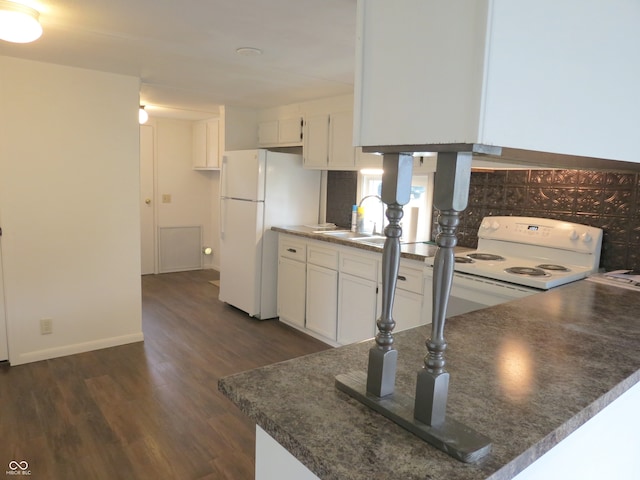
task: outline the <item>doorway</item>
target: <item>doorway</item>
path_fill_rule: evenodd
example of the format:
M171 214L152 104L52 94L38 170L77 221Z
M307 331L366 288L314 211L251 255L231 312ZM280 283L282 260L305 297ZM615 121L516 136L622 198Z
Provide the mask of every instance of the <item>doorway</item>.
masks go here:
M155 203L154 148L154 133L153 126L149 125L140 125L140 227L141 249L141 274L143 275L156 273L156 246L155 223Z

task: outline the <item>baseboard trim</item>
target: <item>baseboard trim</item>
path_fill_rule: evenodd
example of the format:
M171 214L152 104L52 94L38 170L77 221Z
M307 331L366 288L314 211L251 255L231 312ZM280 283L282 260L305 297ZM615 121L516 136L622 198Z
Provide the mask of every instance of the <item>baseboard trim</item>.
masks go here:
M13 366L70 355L117 346L144 341L143 332L139 333L108 338L47 349L18 354L16 359L10 354L9 362Z

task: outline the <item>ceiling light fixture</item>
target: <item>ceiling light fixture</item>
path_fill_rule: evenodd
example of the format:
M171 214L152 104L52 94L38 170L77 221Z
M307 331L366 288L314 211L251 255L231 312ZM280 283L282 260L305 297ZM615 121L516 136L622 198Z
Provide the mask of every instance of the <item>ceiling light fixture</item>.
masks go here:
M28 43L34 41L40 37L43 31L39 21L39 12L32 8L22 4L7 0L0 0L0 39L14 43Z
M141 105L139 108L139 124L145 124L147 121L149 117L148 114L145 109L145 105Z
M244 56L258 56L263 54L262 50L258 48L252 47L241 47L236 49L236 53L239 55Z

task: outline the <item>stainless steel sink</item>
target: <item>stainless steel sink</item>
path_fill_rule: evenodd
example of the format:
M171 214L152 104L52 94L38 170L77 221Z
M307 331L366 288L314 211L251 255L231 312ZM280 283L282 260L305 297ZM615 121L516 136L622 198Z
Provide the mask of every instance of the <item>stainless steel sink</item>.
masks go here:
M375 235L371 235L366 237L354 238L353 240L359 242L357 243L362 243L382 247L386 241L386 237L384 236Z
M353 232L349 230L325 230L323 231L314 231L313 233L321 234L325 236L347 240L370 245L382 247L385 243L386 237L381 235L375 235L368 233Z
M317 231L313 233L318 233L323 235L330 236L336 238L355 240L369 238L373 237L370 234L354 232L347 230L335 230L331 231Z

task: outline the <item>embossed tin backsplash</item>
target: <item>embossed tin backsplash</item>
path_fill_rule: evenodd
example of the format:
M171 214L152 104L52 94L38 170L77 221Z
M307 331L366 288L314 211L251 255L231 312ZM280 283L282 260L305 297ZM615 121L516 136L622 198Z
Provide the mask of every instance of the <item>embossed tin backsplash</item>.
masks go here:
M640 269L640 175L633 173L625 173L573 170L507 170L509 171L472 172L468 208L462 213L458 234L459 245L473 248L477 247L477 232L483 217L491 215L512 215L551 218L602 228L604 232L601 265L606 271L627 268Z

